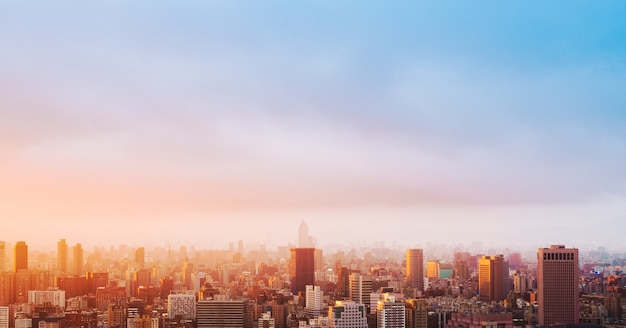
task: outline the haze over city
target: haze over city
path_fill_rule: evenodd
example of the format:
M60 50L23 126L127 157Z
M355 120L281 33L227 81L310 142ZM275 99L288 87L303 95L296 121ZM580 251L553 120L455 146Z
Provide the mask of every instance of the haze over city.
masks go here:
M622 229L626 211L626 42L626 7L623 2L485 2L407 3L331 1L299 2L106 2L4 3L0 5L0 121L0 240L28 242L31 247L54 247L60 237L90 246L115 244L220 247L237 240L284 245L295 242L298 225L304 219L320 245L380 241L411 247L434 243L471 245L474 241L500 249L511 246L532 250L554 244L593 248L600 246L623 251L626 246Z

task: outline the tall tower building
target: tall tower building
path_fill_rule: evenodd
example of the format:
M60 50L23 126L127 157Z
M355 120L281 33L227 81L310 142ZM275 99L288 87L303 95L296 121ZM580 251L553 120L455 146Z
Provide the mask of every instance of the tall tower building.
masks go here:
M6 244L4 241L0 241L0 272L2 272L6 271Z
M579 271L579 264L578 249L574 248L567 248L563 245L551 245L550 248L538 248L537 280L538 322L539 326L545 326L557 324L575 324L579 323L579 291L578 287Z
M305 221L303 220L300 225L299 228L299 232L298 247L301 248L311 248L315 247L315 243L313 239L309 234L308 229L308 227Z
M483 256L479 261L479 300L485 302L500 301L505 299L508 293L508 262L504 261L504 255L497 255L495 256Z
M14 272L18 272L24 270L28 270L28 248L27 244L23 241L19 241L15 244L14 251Z
M134 260L136 267L137 270L141 270L144 269L145 265L145 249L144 247L140 247L135 250L135 258Z
M80 276L83 272L82 268L83 262L83 251L82 246L79 242L72 249L73 253L72 272L72 274L76 276Z
M65 239L61 239L57 244L57 271L61 273L66 273L68 272L67 268L68 260L68 246Z
M407 287L411 288L415 288L421 294L424 290L424 279L423 256L423 249L406 249L406 275Z
M314 285L315 276L314 275L314 260L315 248L292 248L291 251L290 272L291 282L291 292L295 295L306 292L306 285Z
M350 299L358 303L365 304L368 308L371 304L370 296L373 291L373 282L371 277L362 275L359 273L352 273L349 277L349 293Z

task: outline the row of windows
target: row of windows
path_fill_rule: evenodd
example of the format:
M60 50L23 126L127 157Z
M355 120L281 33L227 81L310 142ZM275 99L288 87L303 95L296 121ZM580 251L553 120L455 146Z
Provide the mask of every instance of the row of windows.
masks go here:
M574 260L574 253L543 253L543 260Z

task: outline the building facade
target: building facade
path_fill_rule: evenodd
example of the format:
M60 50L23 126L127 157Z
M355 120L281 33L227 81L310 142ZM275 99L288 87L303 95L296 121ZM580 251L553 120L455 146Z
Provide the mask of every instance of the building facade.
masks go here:
M579 262L578 249L574 248L567 248L563 245L552 245L548 248L538 248L537 283L538 321L538 325L569 324L575 324L579 323L579 290L578 286L579 272Z

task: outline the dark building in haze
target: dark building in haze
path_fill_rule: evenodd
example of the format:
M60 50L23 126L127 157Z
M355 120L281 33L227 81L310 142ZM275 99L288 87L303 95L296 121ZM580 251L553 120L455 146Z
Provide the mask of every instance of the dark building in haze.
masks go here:
M292 248L291 251L290 274L291 280L291 292L295 295L301 292L304 296L306 285L314 285L314 269L315 263L314 258L315 252L315 248Z
M27 244L23 241L19 241L15 244L14 251L14 272L18 272L22 270L28 270L28 248Z

